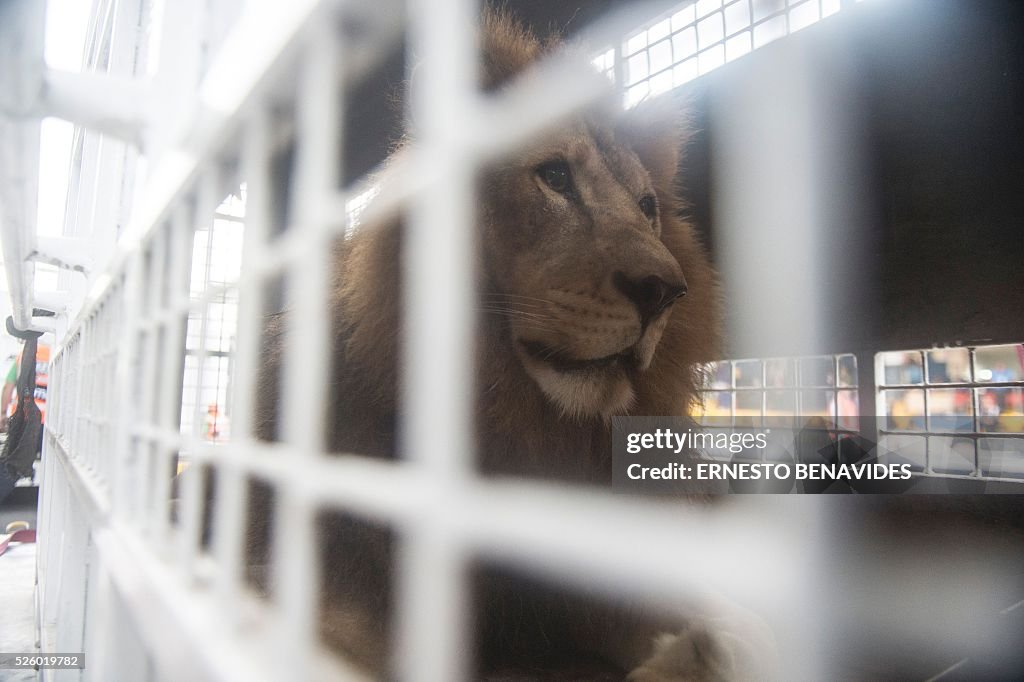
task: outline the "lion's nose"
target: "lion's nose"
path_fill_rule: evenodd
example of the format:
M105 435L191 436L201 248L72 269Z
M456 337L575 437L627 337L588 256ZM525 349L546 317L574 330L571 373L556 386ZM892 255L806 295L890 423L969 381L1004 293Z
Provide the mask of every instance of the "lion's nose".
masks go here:
M678 298L684 295L687 291L686 281L681 278L676 282L667 282L657 275L651 275L638 279L631 278L621 271L616 271L613 276L613 283L617 289L634 303L640 313L642 325L646 326L648 322L662 312Z

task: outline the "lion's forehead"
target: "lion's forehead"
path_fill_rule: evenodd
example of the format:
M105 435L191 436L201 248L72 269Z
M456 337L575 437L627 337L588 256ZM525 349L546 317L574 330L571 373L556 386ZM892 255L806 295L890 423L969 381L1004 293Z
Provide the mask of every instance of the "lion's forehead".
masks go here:
M650 187L650 176L633 150L617 141L611 131L597 126L589 126L586 137L587 143L588 170L597 174L607 173L620 185L627 189L632 194L639 194Z

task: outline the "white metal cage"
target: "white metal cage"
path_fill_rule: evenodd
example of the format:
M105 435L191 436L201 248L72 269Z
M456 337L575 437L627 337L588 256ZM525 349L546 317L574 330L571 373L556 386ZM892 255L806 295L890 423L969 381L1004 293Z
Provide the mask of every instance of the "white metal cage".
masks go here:
M474 2L298 0L291 2L132 2L99 2L113 20L100 34L142 27L127 44L160 57L101 75L46 75L41 109L144 146L147 169L125 230L60 341L53 363L40 503L39 622L42 651L85 651L84 671L47 671L46 679L133 680L269 680L358 679L360 671L324 651L317 633L314 515L323 508L353 512L394 528L399 539L397 676L442 682L469 678L467 566L478 557L512 565L558 583L584 583L602 592L657 603L716 593L762 612L777 634L785 680L828 679L824 634L830 617L817 609L835 538L823 529L828 510L816 498L761 499L714 512L539 482L489 480L474 474L470 433L472 285L470 234L475 174L478 168L604 92L593 80L575 78L575 64L552 58L532 80L494 98L477 93L474 70ZM343 188L338 176L346 79L355 78L405 32L414 53L430 64L412 102L420 140L407 159L402 183L372 203L369 211L406 210L410 218L408 260L403 264L408 296L404 435L410 459L397 464L328 455L322 437L330 328L323 306L332 240L350 228L350 208L365 201L365 185ZM296 357L283 386L281 443L256 439L253 412L267 283L285 276L297 320L286 341ZM282 586L268 603L252 597L244 581L243 532L248 479L267 482L278 496L273 564ZM751 155L741 133L723 148L722 168L744 168L724 196L726 220L740 224L756 202L772 206L771 187L747 193L752 178L772 167L771 150ZM905 630L931 617L935 641L984 641L995 626L979 615L970 631L926 613L908 596L908 620L886 626ZM288 230L274 234L274 156L289 139L295 146ZM822 94L803 67L793 64L783 88L799 108L787 133L796 141ZM202 543L203 477L184 475L172 521L172 483L183 462L196 471L216 470L218 503L209 550ZM652 16L653 9L633 7L608 19L596 32L620 37ZM210 440L203 411L213 401L230 417L230 438ZM244 243L240 258L222 272L211 272L212 251ZM798 234L810 199L798 196L787 211ZM812 167L792 172L809 197L816 187ZM1000 582L1000 564L964 590L984 593L984 577ZM121 178L94 179L93 201ZM733 236L734 270L748 256ZM811 251L784 255L789 262L813 262ZM355 39L343 27L358 18L363 35ZM822 310L819 300L808 300L804 312ZM217 51L210 35L227 35Z

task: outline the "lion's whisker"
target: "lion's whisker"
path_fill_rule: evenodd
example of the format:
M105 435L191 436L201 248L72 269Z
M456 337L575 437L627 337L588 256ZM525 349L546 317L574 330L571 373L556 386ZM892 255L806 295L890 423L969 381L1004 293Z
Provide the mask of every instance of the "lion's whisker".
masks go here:
M480 298L489 298L502 300L516 303L522 305L535 305L539 304L546 305L550 305L551 301L545 299L514 294L501 294L491 293L493 294L483 293Z
M526 320L531 320L553 322L557 322L559 318L549 315L520 311L512 309L495 307L478 307L477 310L481 312L504 314L511 318Z

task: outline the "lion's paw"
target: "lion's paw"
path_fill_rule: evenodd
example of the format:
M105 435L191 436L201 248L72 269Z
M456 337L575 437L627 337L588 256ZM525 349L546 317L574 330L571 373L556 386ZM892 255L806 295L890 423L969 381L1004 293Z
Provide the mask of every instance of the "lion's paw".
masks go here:
M654 653L627 676L628 682L722 682L763 680L772 679L775 666L775 649L770 632L760 619L752 618L703 620L695 622L677 634L662 634L654 641Z

